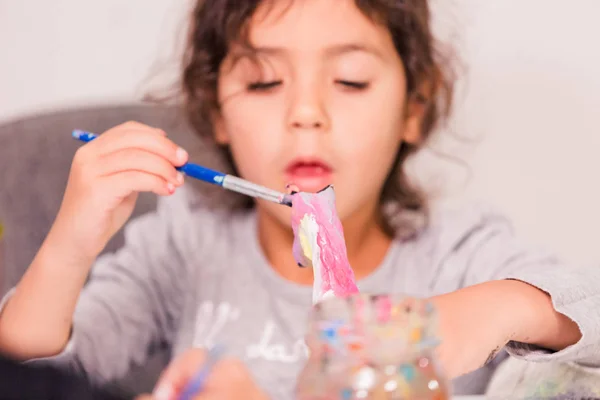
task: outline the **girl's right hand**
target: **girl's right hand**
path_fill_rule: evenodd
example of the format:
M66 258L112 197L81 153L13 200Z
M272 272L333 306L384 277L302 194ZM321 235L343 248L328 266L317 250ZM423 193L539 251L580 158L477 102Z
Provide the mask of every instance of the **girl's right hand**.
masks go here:
M62 250L67 244L69 253L77 259L90 261L97 257L113 235L122 227L131 215L139 192L153 192L158 195L166 196L174 193L175 189L183 184L183 175L174 167L183 165L187 160L188 156L186 152L168 139L163 131L135 122L128 122L107 131L94 140L84 145L77 151L73 161L64 198L54 225L49 235L61 242Z

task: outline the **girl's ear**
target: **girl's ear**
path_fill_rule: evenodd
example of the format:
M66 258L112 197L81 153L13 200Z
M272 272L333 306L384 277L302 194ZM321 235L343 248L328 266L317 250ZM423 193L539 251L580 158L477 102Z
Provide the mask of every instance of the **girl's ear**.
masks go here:
M425 113L427 107L426 103L417 99L410 99L407 105L406 112L406 117L404 123L404 128L402 140L410 144L416 145L420 143L422 138L422 124Z
M435 90L435 82L429 81L424 81L419 86L417 90L410 94L407 100L405 114L405 127L402 140L410 144L417 145L422 142L422 124Z
M213 130L214 137L216 142L221 145L228 145L230 140L229 135L225 126L223 119L221 115L218 111L213 111L211 114L211 119Z

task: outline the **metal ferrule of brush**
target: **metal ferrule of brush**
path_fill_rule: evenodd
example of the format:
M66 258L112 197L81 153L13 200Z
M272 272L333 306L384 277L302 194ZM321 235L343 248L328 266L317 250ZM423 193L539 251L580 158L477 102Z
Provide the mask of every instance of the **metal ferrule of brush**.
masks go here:
M282 193L265 187L245 180L231 175L226 175L223 180L222 187L234 191L253 197L261 198L270 201L277 203L282 203L286 196Z

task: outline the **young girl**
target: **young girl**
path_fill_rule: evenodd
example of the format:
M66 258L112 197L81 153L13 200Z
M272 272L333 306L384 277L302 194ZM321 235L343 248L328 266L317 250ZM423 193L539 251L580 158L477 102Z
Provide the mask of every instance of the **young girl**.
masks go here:
M437 121L449 112L452 81L434 48L427 0L390 0L230 1L199 1L194 11L183 79L187 112L195 129L215 144L231 172L268 187L282 190L289 181L312 193L331 183L336 187L337 208L344 227L349 259L363 292L404 293L432 299L440 313L442 342L438 354L447 375L454 378L455 393L482 393L499 359L489 362L505 345L510 353L534 361L572 361L595 365L600 363L600 276L598 271L567 269L553 258L524 250L517 242L506 219L485 208L472 207L459 212L428 212L427 201L405 176L405 161L427 141ZM311 302L312 270L299 268L293 258L289 208L237 198L223 190L211 197L186 184L175 169L189 158L163 131L132 121L109 130L77 151L60 212L41 249L3 308L0 318L0 349L22 359L48 357L81 369L98 384L123 376L133 364L143 364L152 345L166 341L179 358L164 376L156 397L169 399L203 357L201 349L219 342L232 358L218 364L201 399L291 399L296 377L307 356L303 338ZM139 191L166 196L156 211L128 224L124 249L96 261L89 284L83 287L94 260L112 235L127 222Z

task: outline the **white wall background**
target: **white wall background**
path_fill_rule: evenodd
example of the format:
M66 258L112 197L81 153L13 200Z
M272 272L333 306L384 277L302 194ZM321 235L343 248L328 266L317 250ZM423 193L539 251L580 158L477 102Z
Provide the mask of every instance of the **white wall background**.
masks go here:
M455 198L476 197L498 205L512 217L521 235L532 242L547 245L572 262L595 262L600 266L600 239L596 227L600 222L600 134L598 130L600 98L600 51L598 47L600 0L455 0L466 38L465 59L469 67L468 90L457 115L458 131L481 136L482 142L469 154L473 175L466 191L454 192ZM0 122L33 112L75 105L139 99L157 62L174 53L177 36L185 32L183 10L190 6L188 0L53 0L0 0Z
M188 0L63 0L0 0L0 120L42 109L52 109L89 103L107 103L113 101L125 101L143 96L145 83L157 66L156 62L172 54L180 32L185 36L185 9L190 4Z

